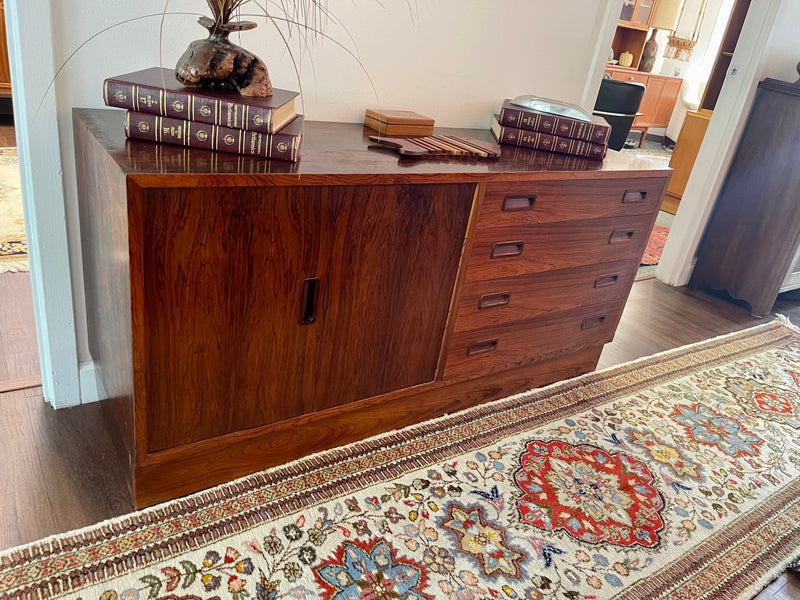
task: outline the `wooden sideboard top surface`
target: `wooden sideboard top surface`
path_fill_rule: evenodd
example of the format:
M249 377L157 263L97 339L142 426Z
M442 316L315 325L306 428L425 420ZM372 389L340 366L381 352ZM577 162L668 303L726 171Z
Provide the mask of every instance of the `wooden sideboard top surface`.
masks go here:
M618 177L620 171L630 171L629 176L663 175L669 169L658 161L609 150L604 162L555 153L503 145L499 159L477 159L462 157L401 158L395 151L375 146L368 138L377 133L360 124L306 121L300 159L294 163L129 139L124 136L124 111L112 109L91 109L75 108L75 117L84 124L126 174L136 175L139 185L170 185L161 175L182 174L180 186L190 185L187 175L267 175L253 179L253 184L291 185L298 182L298 174L306 185L319 176L321 183L330 183L330 176L353 175L347 179L352 184L363 174L365 183L382 183L374 175L386 176L386 183L435 181L440 182L472 180L502 180L512 175L515 180L528 179L524 174L530 174L530 179L549 178L553 172L568 172L567 177L592 178ZM494 141L489 129L464 129L436 128L436 135L453 134L485 141ZM196 185L209 185L207 178L199 177ZM213 182L219 185L234 184L221 178ZM155 180L137 176L160 175ZM243 185L242 178L237 176L235 185Z

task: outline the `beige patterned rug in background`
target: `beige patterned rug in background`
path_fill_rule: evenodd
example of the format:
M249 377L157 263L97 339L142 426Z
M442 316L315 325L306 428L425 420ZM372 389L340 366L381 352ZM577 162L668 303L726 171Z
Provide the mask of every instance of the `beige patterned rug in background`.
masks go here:
M17 152L17 148L0 148L0 273L11 271L29 271L25 230Z

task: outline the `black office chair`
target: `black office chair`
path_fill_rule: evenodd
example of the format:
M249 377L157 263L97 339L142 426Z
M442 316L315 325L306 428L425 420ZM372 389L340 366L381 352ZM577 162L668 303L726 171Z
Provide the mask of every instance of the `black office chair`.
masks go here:
M602 117L608 122L612 129L608 144L609 148L619 150L623 148L640 105L645 91L646 86L640 83L621 81L608 78L604 78L601 82L593 113Z

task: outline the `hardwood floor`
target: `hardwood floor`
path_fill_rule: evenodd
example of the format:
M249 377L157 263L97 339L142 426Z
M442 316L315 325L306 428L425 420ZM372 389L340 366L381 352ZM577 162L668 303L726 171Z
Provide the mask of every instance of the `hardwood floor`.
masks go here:
M104 402L55 411L44 402L40 388L0 393L0 550L51 535L90 525L98 521L130 512L133 508L126 478L126 469L117 451L116 441L107 425ZM635 282L614 341L606 346L599 363L601 368L769 321L751 317L746 309L705 293L667 286L654 279ZM785 574L757 596L758 600L800 600L800 580L795 574ZM800 324L800 295L782 295L773 310ZM0 319L15 320L4 301L0 306Z
M0 114L0 147L15 147L16 145L15 131L14 127L13 116L8 114Z
M37 348L30 277L29 272L0 272L0 298L2 302L0 310L0 391L7 391L21 387L30 387L41 384L38 354ZM13 387L15 383L27 382L28 385Z

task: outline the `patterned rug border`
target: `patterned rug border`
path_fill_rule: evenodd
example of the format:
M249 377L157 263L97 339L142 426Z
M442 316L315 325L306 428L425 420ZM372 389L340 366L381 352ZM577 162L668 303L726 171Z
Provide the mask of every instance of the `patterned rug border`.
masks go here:
M701 598L732 598L736 595L755 594L783 572L790 563L800 556L800 480L796 480L784 487L780 492L752 511L742 515L724 530L701 544L686 555L693 568L686 570L686 560L666 566L657 575L633 585L617 596L614 600L628 600L663 597L697 600ZM702 559L710 555L728 557L737 552L737 578L722 580L719 566L706 564ZM779 559L776 551L782 549L795 549ZM747 570L755 561L759 561L760 571ZM761 520L760 525L753 529L753 521ZM748 556L747 562L742 564L742 553ZM768 565L762 564L765 560L769 561Z
M633 387L648 387L696 370L699 362L704 370L771 347L777 348L800 339L798 330L786 321L776 321L671 350L521 394L322 453L187 497L81 529L0 552L0 597L46 597L101 580L223 538L273 518L296 512L312 503L350 493L359 488L399 476L411 470L492 443L493 439L621 397ZM21 578L28 581L28 588L9 593ZM76 572L74 567L89 562L95 563Z

